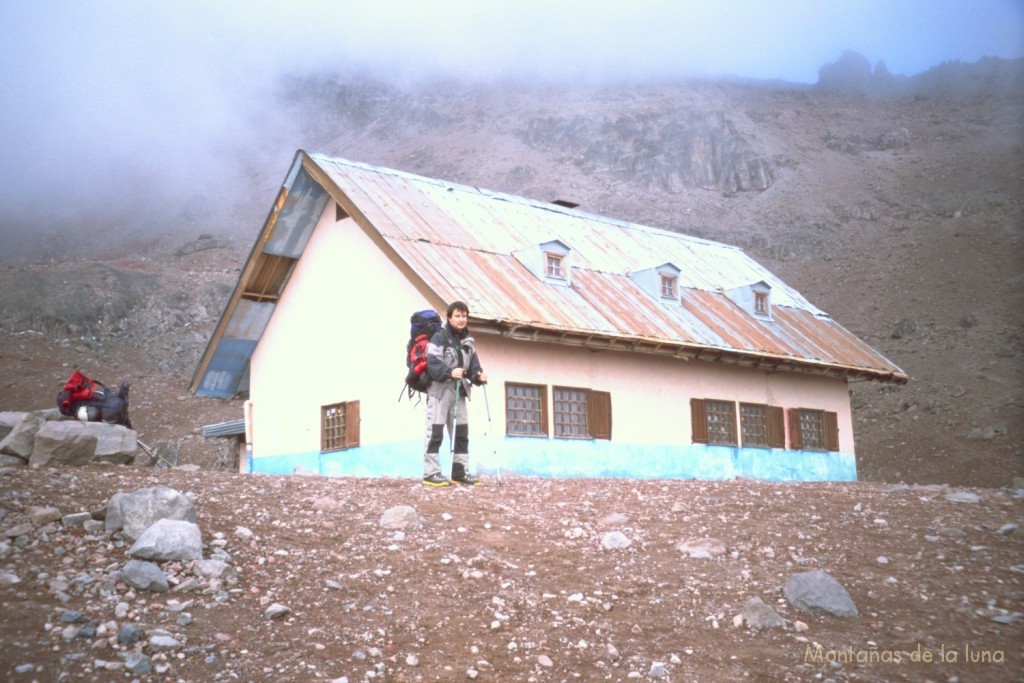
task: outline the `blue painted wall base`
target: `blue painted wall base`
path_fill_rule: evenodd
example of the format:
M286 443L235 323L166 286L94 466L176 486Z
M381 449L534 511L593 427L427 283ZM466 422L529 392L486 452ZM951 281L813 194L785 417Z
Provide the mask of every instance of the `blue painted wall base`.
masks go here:
M630 478L722 480L742 477L773 481L857 481L855 455L850 453L717 446L628 444L600 440L488 437L473 439L469 469L476 474L515 474L521 476L564 478ZM251 469L253 473L286 474L306 472L326 476L422 478L422 440L410 440L385 445L363 446L349 450L325 453L316 452L284 454L252 458ZM447 472L451 461L445 442L442 447L442 466Z

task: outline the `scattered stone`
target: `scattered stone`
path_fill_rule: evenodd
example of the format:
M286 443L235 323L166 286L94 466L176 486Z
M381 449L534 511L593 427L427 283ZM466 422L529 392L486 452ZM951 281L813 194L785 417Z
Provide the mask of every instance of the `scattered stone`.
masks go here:
M697 539L685 539L676 544L676 549L683 554L694 559L708 559L724 555L726 551L726 546L722 541L712 538L701 538Z
M549 668L553 666L553 662L550 657L544 654L542 654L537 656L537 662L541 667Z
M1017 524L1011 523L1006 523L996 530L995 534L1002 536L1008 536L1014 534L1019 528Z
M829 574L820 569L791 575L784 586L784 594L790 604L798 609L812 613L823 613L844 618L858 617L859 612L845 588Z
M631 544L631 540L619 531L613 531L602 535L601 540L601 544L604 549L621 549L628 548Z
M152 670L152 663L148 656L134 651L123 654L125 669L130 673L138 675L149 674Z
M785 628L785 622L779 614L759 597L753 597L745 605L740 615L748 628L755 630L770 628Z
M379 522L379 526L385 529L394 530L405 530L419 527L421 522L420 518L416 511L411 507L406 505L399 505L386 510L381 517Z
M29 506L24 512L34 526L42 526L48 523L56 521L61 519L62 513L56 507L48 506Z
M108 502L105 530L110 531L121 530L126 539L134 542L155 523L163 519L189 522L194 525L198 523L196 511L190 499L180 492L165 486L156 486L137 490L129 494L117 493Z
M267 619L274 620L280 619L289 614L292 611L287 606L277 603L273 603L266 609L264 614Z
M664 678L668 676L668 672L663 662L653 662L647 676L656 679Z
M134 558L158 561L175 561L201 559L202 554L202 546L201 531L195 523L165 518L157 521L144 531L128 551L128 555Z
M149 637L147 644L148 648L154 652L173 651L181 648L182 644L171 635L164 633L157 633Z
M132 559L127 562L122 571L122 576L126 584L138 589L156 592L166 592L170 587L166 576L156 563Z
M944 498L951 502L976 503L980 501L980 497L974 493L966 491L955 491L945 495Z

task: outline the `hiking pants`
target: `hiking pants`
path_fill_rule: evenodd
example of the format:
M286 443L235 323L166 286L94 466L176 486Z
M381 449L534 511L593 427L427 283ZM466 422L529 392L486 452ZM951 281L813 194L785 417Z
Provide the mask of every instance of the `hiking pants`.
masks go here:
M446 425L450 439L453 443L453 463L459 463L468 469L469 454L468 421L468 405L465 394L460 391L458 398L458 407L456 412L456 395L454 382L448 382L444 392L438 397L428 393L426 404L426 429L424 455L424 478L441 472L439 453Z

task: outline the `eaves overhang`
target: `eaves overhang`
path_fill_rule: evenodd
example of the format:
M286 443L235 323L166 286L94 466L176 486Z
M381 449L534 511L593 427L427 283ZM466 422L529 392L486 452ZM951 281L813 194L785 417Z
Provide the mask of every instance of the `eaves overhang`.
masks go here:
M538 342L585 348L595 351L616 351L659 355L683 361L695 361L714 362L756 369L771 373L791 372L846 379L852 381L877 381L902 384L910 380L906 373L846 365L769 353L755 352L664 339L608 334L607 332L560 328L535 322L494 321L476 320L471 318L471 327L475 334L496 334L511 340L527 342Z

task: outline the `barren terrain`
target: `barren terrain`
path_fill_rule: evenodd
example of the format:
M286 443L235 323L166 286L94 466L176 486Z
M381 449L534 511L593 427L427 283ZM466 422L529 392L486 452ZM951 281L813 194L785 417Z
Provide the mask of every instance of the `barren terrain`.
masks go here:
M666 680L1006 681L1022 679L1022 578L1021 523L1022 435L1022 234L1024 230L1024 99L1019 90L882 98L740 84L690 83L610 88L470 88L449 84L417 91L313 79L295 84L286 104L295 126L268 132L266 146L251 151L243 183L130 222L83 216L79 226L36 225L0 252L0 412L47 408L74 367L108 383L132 380L132 420L143 442L164 444L199 471L134 468L61 470L6 468L0 477L0 534L22 522L29 505L55 505L65 513L100 509L112 493L160 483L194 494L205 541L224 541L240 576L223 601L204 591L131 595L115 578L126 559L119 538L51 526L30 531L0 563L21 581L0 587L0 671L11 680L113 680L127 675L95 664L121 660L102 637L62 640L61 613L75 608L95 626L112 620L171 630L186 646L153 660L161 669L139 680L422 680L569 681L646 679L664 669ZM198 399L186 391L193 372L296 147L540 199L571 199L585 210L737 244L911 375L905 387L852 384L860 484L730 482L491 479L475 489L424 490L414 481L247 476L225 472L223 443L201 437L200 426L241 417L241 402ZM674 134L692 113L721 112L775 175L763 192L688 187L673 168ZM780 591L788 575L811 568L825 569L848 589L861 614L853 619L804 614L787 604ZM753 596L778 610L787 626L754 632L732 621ZM377 526L382 512L396 504L414 507L423 525L400 534ZM714 559L689 559L675 544L693 539L718 538L728 550ZM632 542L628 548L603 549L601 536L618 530ZM291 607L288 617L270 621L263 612L273 601ZM889 653L889 662L860 663L872 653ZM114 617L117 602L128 602L131 616ZM240 525L255 532L250 542L234 535ZM180 610L191 612L191 624L177 625ZM927 649L932 663L910 661ZM959 661L934 661L953 650ZM181 581L190 568L171 567Z
M413 480L363 480L94 467L59 471L5 468L0 475L0 528L20 523L27 507L53 505L65 514L102 508L113 493L162 484L193 495L205 542L224 546L239 577L221 588L189 584L191 566L173 562L164 567L178 587L162 594L130 589L118 575L127 558L120 535L67 530L58 522L33 530L0 566L21 582L0 587L2 609L0 671L8 681L113 680L125 678L122 655L134 647L111 645L124 623L139 625L145 639L164 628L182 646L166 652L146 650L157 669L139 680L200 681L257 680L292 681L625 681L630 679L680 681L1010 681L1024 676L1022 532L1004 527L1020 521L1021 501L1004 491L882 484L772 484L749 482L489 479L484 487L429 489ZM825 570L848 590L860 616L845 618L800 612L781 596L788 576L813 569ZM736 618L755 596L776 610L785 626L755 630ZM413 508L421 524L402 530L381 528L382 513L399 504ZM694 558L676 547L681 541L721 541L722 555ZM84 636L60 619L68 609L84 615L73 627L109 625L100 635ZM606 534L622 534L629 546L605 548ZM276 603L291 611L275 620L265 614Z

